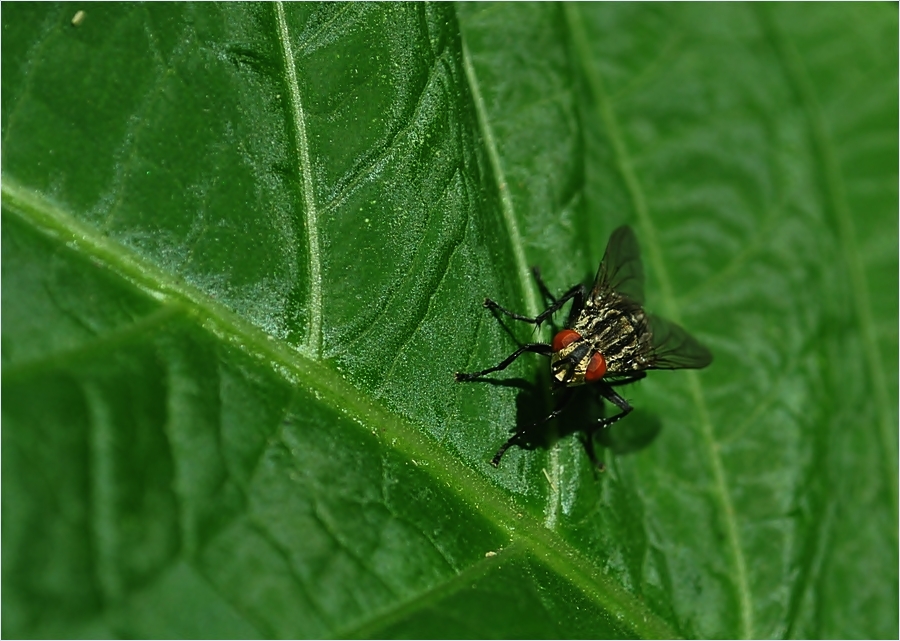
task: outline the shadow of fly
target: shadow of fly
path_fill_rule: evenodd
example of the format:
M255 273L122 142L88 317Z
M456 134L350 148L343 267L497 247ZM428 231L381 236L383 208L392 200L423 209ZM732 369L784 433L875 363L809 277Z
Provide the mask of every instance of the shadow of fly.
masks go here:
M711 352L677 324L645 312L643 308L644 275L636 237L630 226L621 226L611 236L591 290L587 291L583 284L575 285L558 298L551 294L535 268L534 275L544 298L551 304L533 319L511 312L490 299L485 299L483 306L516 320L539 326L571 300L572 304L564 329L556 333L551 343L531 343L523 345L497 365L477 372L456 374L456 381L474 381L488 374L503 370L526 351L550 357L550 370L553 390L562 392L554 410L539 422L516 430L490 461L496 467L509 447L521 443L527 432L560 415L567 407L575 390L588 385L620 410L617 414L600 419L584 429L586 451L592 462L598 465L593 443L593 433L610 426L629 414L634 409L615 389L646 377L647 370L706 368L712 361Z

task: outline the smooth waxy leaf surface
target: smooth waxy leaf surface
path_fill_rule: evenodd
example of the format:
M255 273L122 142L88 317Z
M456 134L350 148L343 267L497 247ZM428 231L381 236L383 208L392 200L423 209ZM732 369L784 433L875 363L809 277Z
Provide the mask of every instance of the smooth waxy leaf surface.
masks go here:
M76 26L74 5L4 6L2 55L3 340L3 632L4 636L721 637L891 637L897 635L897 60L897 11L888 5L832 6L273 4L90 5ZM648 309L683 324L716 354L703 371L659 372L622 391L638 410L601 437L605 472L594 472L572 431L600 410L589 403L571 410L534 449L511 449L496 470L487 463L510 429L548 412L545 360L525 356L496 378L511 384L456 384L452 373L485 368L550 327L502 326L480 306L486 295L531 316L544 306L528 271L536 264L555 293L593 275L611 229L632 223L643 248Z

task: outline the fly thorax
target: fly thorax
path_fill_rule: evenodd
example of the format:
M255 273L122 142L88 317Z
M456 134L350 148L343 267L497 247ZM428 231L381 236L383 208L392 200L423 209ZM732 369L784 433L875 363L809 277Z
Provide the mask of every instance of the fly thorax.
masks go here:
M626 373L645 368L642 357L648 350L647 342L649 338L649 334L646 328L647 322L643 309L637 308L625 312L615 318L614 322L609 325L603 339L609 371L615 373Z

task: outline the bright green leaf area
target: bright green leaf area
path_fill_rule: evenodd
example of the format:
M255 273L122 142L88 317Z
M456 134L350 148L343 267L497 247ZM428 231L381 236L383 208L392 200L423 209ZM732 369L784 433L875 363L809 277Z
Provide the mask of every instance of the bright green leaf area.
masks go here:
M6 637L898 637L898 11L892 4L117 4L4 4L2 14L2 634ZM714 352L714 363L702 371L657 372L621 391L638 410L597 439L604 472L591 467L577 429L603 409L587 402L547 426L544 442L509 450L497 470L488 463L513 427L534 421L552 408L545 358L526 354L490 383L455 383L453 374L495 365L521 342L549 339L551 328L499 322L481 305L486 295L527 316L545 306L529 271L536 264L556 294L593 276L610 232L624 222L634 226L645 259L648 309L679 322Z

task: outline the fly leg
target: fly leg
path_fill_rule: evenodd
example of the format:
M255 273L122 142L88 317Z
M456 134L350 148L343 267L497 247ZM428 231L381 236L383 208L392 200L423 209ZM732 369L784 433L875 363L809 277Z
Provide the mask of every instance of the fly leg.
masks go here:
M587 454L594 466L602 472L605 468L604 464L598 460L595 448L594 436L597 432L610 426L629 414L634 409L626 400L615 391L612 387L628 384L645 378L647 372L636 372L635 374L610 382L601 382L597 389L600 395L611 402L619 408L621 412L613 416L600 419L585 432L584 446Z
M601 472L605 471L605 466L603 462L598 460L594 442L594 435L597 430L595 427L586 432L582 441L585 450L594 468Z
M493 310L498 310L514 319L531 323L539 326L545 320L558 310L570 299L575 299L574 305L582 307L584 297L584 288L582 284L573 287L558 300L554 299L553 304L535 318L519 315L507 310L492 300L485 298L484 306ZM505 369L523 353L528 352L537 353L549 356L552 352L552 346L545 343L531 343L522 346L496 366L474 373L467 373L457 372L455 376L457 381L470 381L487 374Z
M457 372L455 375L456 380L461 382L474 380L486 374L502 370L506 368L522 354L526 352L538 353L548 356L552 353L552 347L544 343L531 343L522 346L497 365L475 373L467 373Z
M556 407L551 413L541 420L528 426L522 428L518 428L515 432L500 448L491 460L491 465L498 468L501 458L512 445L517 444L528 431L541 425L557 417L566 410L573 396L575 388L565 388L565 394Z
M583 308L585 293L585 289L583 285L579 284L571 288L564 294L560 298L555 300L549 307L537 316L533 318L517 314L504 308L491 299L486 298L484 302L484 307L494 310L500 311L511 318L539 326L548 318L562 307L568 300L573 299L573 310L578 308L579 312Z
M551 292L544 282L541 276L540 269L536 266L531 269L545 302L556 303L557 301L556 297Z
M584 305L584 288L582 287L581 297L575 299L569 313L568 319L565 326L568 327L573 327L575 321L582 313ZM532 271L545 302L550 301L551 304L555 304L558 302L542 279L540 271L538 267L533 267Z
M599 393L606 399L618 407L622 411L614 416L599 419L594 426L593 431L604 429L619 421L631 412L633 408L628 402L613 389L613 386L618 386L628 384L644 378L647 372L639 372L622 379L609 383L601 381L597 388Z

